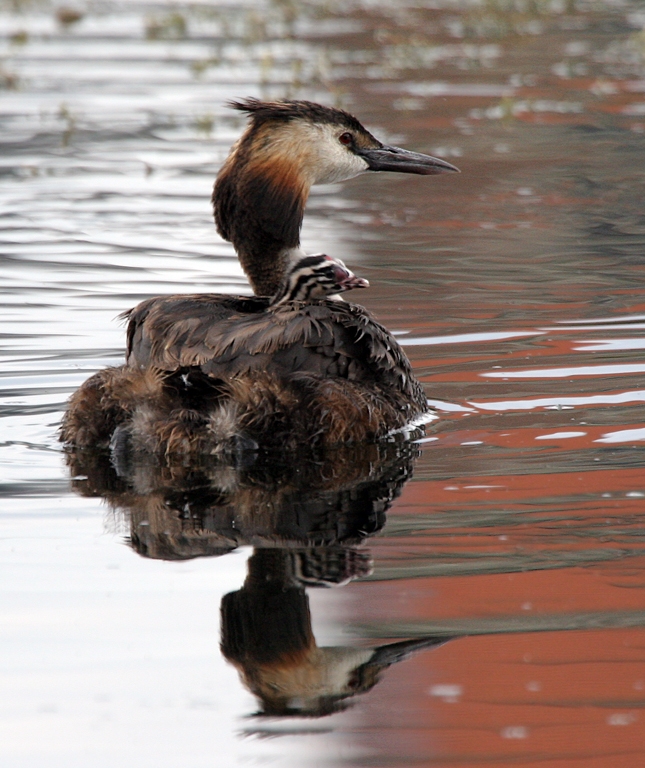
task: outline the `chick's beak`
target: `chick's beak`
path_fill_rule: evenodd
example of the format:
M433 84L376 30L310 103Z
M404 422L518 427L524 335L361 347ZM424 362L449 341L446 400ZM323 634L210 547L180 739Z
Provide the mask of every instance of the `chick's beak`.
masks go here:
M358 288L369 288L369 281L366 279L358 277L352 274L351 277L347 278L342 284L344 290L350 290Z
M335 265L334 270L334 277L338 286L340 291L344 292L358 288L366 288L370 286L368 280L358 277L349 270L338 265Z
M433 175L451 172L460 172L458 168L444 160L424 154L413 152L397 147L385 145L379 148L358 148L353 151L368 163L368 170L377 171L392 171L425 175Z

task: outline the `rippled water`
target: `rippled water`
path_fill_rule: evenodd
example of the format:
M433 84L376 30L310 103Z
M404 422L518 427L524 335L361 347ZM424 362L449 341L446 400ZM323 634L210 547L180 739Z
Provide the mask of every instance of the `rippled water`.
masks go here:
M639 2L407 2L125 3L54 4L16 0L0 4L0 221L1 233L0 432L3 628L2 764L9 766L210 766L214 765L519 766L640 768L645 760L645 566L644 271L645 14ZM141 476L130 486L105 489L111 508L98 495L100 482L78 475L72 486L56 434L66 399L93 371L123 359L123 329L114 317L146 296L183 291L246 292L246 283L230 246L216 236L209 208L211 181L243 123L224 102L244 96L306 98L344 105L382 139L445 157L463 170L459 177L368 176L313 191L305 223L304 247L342 257L373 286L359 298L398 334L440 416L395 472L391 458L368 456L341 488L362 488L380 511L368 529L334 518L337 549L324 550L325 526L286 529L251 517L225 536L230 554L166 563L154 532L137 540L141 558L123 543L155 498L190 505L195 479ZM239 601L262 606L267 597L252 587L256 571L290 595L274 612L290 611L311 644L311 630L332 678L362 664L349 709L320 717L251 717L262 706L238 678L262 670L263 642L242 660L231 630ZM268 477L257 468L239 486L261 511ZM329 511L339 502L333 489L314 485L313 502ZM223 520L201 521L222 540ZM409 642L371 657L364 649ZM327 591L309 585L347 582ZM201 483L224 486L221 474Z

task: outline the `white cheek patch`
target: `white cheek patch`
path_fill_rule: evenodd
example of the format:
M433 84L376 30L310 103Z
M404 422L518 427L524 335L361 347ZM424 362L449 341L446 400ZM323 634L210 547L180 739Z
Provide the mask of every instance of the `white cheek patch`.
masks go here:
M298 121L290 124L289 141L285 146L285 150L291 157L299 155L303 160L302 168L312 184L334 183L352 178L369 169L368 163L341 143L338 137L343 131L341 126L323 124L313 125L307 122Z
M369 169L367 161L355 154L347 147L339 142L338 136L341 131L338 126L328 125L317 126L319 135L318 148L318 159L314 183L319 184L338 182L352 178Z

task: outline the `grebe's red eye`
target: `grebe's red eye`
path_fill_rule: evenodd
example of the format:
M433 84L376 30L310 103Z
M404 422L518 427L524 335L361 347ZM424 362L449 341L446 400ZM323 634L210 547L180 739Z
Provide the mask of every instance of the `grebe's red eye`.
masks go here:
M350 132L345 132L340 135L339 138L340 143L347 146L352 144L353 140L353 136Z

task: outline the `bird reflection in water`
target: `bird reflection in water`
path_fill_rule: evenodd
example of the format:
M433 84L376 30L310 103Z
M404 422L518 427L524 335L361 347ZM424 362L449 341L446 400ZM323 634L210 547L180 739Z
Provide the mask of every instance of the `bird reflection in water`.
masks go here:
M314 584L329 584L334 578L351 579L365 574L369 567L365 554L339 547L291 552L287 549L257 549L248 562L248 576L242 588L225 596L222 602L222 653L237 668L244 685L258 697L262 708L260 714L271 716L323 716L345 708L351 697L369 690L378 682L380 673L389 666L408 657L412 652L446 642L446 637L413 640L372 648L346 646L318 647L312 631L309 603L304 587Z
M257 696L260 706L259 715L320 717L345 708L352 697L373 688L383 670L418 650L445 643L448 637L429 637L375 647L318 647L314 636L306 587L341 585L371 573L370 553L360 545L384 526L387 510L411 475L418 450L412 441L351 446L302 458L261 453L188 465L161 464L139 453L118 456L88 450L67 454L75 491L83 495L102 496L130 528L129 543L143 557L171 560L223 555L243 545L256 548L248 562L248 574L242 588L223 597L221 652L237 669L244 685Z

